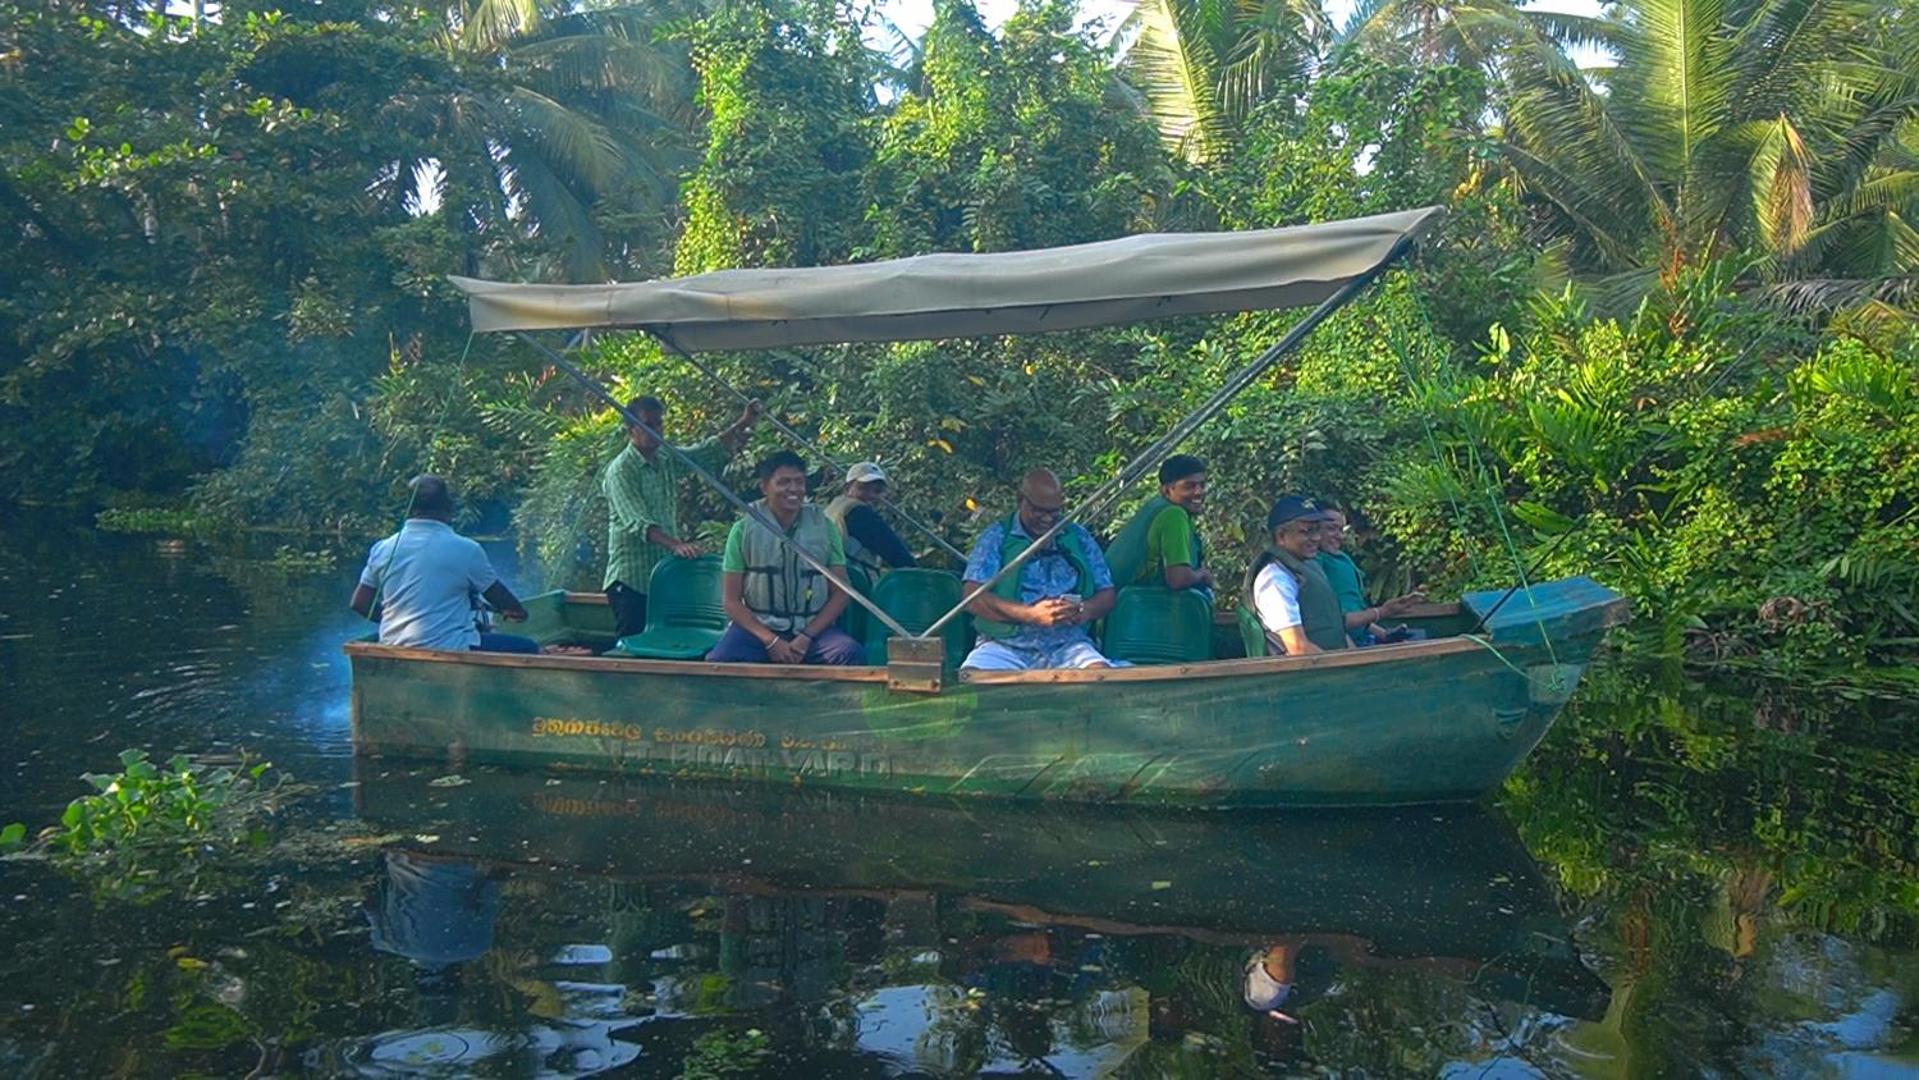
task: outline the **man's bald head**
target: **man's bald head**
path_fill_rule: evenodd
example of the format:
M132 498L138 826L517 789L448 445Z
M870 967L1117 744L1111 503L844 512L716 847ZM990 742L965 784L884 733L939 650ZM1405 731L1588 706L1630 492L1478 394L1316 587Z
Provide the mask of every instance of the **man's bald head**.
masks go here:
M1018 514L1022 526L1030 537L1037 537L1057 523L1063 512L1063 489L1056 475L1049 469L1037 468L1030 471L1023 477L1019 489Z
M1024 474L1019 487L1019 493L1022 498L1038 498L1049 506L1059 503L1063 497L1063 489L1055 473L1048 468L1035 468Z

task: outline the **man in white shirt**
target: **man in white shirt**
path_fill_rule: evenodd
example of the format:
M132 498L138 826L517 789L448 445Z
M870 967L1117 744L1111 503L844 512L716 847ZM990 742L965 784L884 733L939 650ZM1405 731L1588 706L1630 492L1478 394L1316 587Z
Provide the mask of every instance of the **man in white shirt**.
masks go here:
M1331 517L1314 499L1288 494L1275 502L1266 521L1272 544L1251 566L1247 583L1251 603L1270 642L1279 645L1288 656L1351 648L1337 597L1316 560L1322 524Z
M539 653L539 644L528 637L481 632L475 621L474 598L481 595L505 620L522 622L528 615L513 593L501 582L479 544L456 533L450 524L456 506L448 484L439 476L423 475L411 481L413 496L407 519L399 531L373 545L350 606L364 617L378 620L380 644L430 649Z

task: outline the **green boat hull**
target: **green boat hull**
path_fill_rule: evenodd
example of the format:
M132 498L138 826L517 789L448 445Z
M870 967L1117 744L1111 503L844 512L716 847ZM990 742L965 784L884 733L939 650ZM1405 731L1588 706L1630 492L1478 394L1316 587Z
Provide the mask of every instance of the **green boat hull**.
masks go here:
M1584 578L1543 585L1500 608L1477 639L1457 637L1322 656L1229 661L1111 672L1040 672L945 683L937 694L889 690L884 669L799 669L569 657L446 653L352 644L354 741L359 752L481 761L556 764L680 778L706 778L934 794L1200 805L1323 806L1469 801L1499 784L1548 730L1608 627L1624 618L1624 600ZM555 593L537 600L531 632L545 640L591 639L605 611ZM1479 595L1451 617L1460 630L1497 599Z

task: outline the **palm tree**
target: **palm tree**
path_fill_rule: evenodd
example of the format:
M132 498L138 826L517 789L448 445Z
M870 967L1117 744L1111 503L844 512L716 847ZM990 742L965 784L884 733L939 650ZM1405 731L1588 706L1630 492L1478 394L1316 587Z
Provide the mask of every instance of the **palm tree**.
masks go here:
M1919 192L1913 137L1919 110L1919 72L1912 63L1915 19L1864 0L1621 0L1593 32L1618 58L1612 67L1581 72L1544 32L1510 40L1499 59L1506 83L1504 134L1509 165L1554 231L1573 240L1575 266L1589 275L1615 278L1623 298L1702 262L1725 257L1750 258L1749 276L1772 282L1853 282L1867 288L1914 272L1919 246L1909 224Z
M638 5L583 9L569 0L460 0L444 11L439 39L452 77L411 84L388 106L393 119L421 135L422 158L395 166L398 176L443 173L445 202L474 232L505 228L548 240L562 253L563 265L545 272L580 281L605 279L605 238L593 212L597 201L617 192L629 213L652 207L662 215L673 198L673 178L688 154L696 115L692 71L682 46L664 41L662 31L672 19L691 12L690 5Z
M1125 28L1136 37L1122 64L1126 75L1140 90L1168 149L1194 163L1214 161L1230 153L1249 114L1263 101L1303 91L1331 29L1318 0L1138 0Z

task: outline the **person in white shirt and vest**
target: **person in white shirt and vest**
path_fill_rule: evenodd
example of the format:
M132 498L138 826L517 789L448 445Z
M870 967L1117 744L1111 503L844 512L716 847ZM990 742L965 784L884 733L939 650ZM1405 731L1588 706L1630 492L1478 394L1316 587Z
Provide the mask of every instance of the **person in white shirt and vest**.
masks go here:
M528 616L520 602L499 578L479 544L458 534L451 526L456 501L444 478L428 474L414 478L408 517L398 532L374 544L350 604L360 616L378 621L380 644L431 649L539 653L539 643L522 636L481 631L477 625L475 597L483 597L493 610L509 621L522 621Z
M814 569L760 521L743 516L730 531L722 558L724 604L731 622L706 659L711 662L858 665L865 663L864 648L836 625L850 599L838 581ZM847 563L842 534L822 510L807 501L805 461L791 451L780 451L762 460L756 469L763 497L753 505L783 531L786 540L803 548L821 564L842 574Z

